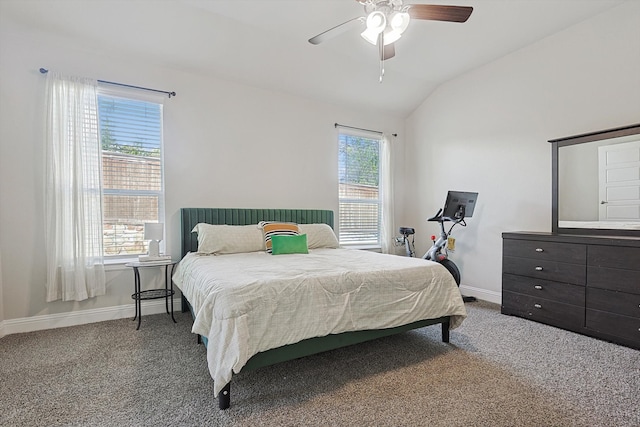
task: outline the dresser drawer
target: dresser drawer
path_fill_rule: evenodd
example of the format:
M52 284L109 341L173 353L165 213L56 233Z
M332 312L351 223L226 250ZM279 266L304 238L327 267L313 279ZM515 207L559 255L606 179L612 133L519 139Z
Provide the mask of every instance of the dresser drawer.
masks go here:
M521 240L503 239L503 254L509 256L530 258L542 260L548 260L579 264L586 264L586 245L567 243L561 243L541 241Z
M584 325L584 307L571 305L535 297L528 295L516 293L502 290L502 313L507 314L511 314L538 321L551 325L573 330L581 330Z
M589 246L588 251L587 264L590 266L595 266L611 268L615 268L640 271L640 248L632 247L619 247L595 245L593 246Z
M593 266L587 266L587 286L597 288L606 289L640 295L640 270L636 270L612 268Z
M572 264L540 259L539 261L535 259L507 256L503 256L503 272L511 274L519 275L541 279L575 284L580 285L585 285L586 281L586 265Z
M584 306L585 302L585 288L584 286L533 278L510 274L503 274L502 281L502 289L508 291L532 296L537 298L541 298L578 306Z
M595 288L587 288L586 297L586 308L609 312L640 319L640 295L626 293L599 289Z
M624 316L603 311L588 309L586 311L586 325L587 329L605 334L622 338L633 342L640 345L640 318Z

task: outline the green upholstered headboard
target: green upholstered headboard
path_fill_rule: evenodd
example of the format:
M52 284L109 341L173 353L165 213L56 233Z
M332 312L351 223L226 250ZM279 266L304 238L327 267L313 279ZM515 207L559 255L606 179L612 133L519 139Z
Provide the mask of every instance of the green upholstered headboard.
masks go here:
M190 231L199 223L237 225L245 225L256 224L261 221L274 221L293 222L301 224L322 223L327 224L333 228L334 224L334 212L330 210L272 209L228 208L181 208L181 227L182 243L181 250L182 256L197 250L197 234Z

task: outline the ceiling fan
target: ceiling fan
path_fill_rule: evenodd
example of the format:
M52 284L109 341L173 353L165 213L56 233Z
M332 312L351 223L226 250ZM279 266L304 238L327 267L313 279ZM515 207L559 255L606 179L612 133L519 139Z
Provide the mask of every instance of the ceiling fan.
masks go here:
M469 6L434 5L422 4L404 4L403 0L355 0L364 6L365 15L351 19L327 30L309 39L309 43L316 45L322 42L357 26L367 25L361 35L365 40L379 48L380 66L380 82L382 82L384 71L384 61L395 56L395 43L402 35L407 28L411 19L446 21L462 23L466 22L474 8Z

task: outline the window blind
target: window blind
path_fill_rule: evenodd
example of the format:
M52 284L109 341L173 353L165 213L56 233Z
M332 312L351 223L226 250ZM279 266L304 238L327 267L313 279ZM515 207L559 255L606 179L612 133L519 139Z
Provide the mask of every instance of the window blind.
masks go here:
M98 95L98 110L102 148L104 243L105 256L146 254L148 242L143 240L145 222L164 222L163 213L163 199L162 130L162 104L110 96Z
M381 207L381 196L379 187L380 179L379 161L380 157L380 139L347 133L339 133L339 140L339 240L342 245L380 246Z

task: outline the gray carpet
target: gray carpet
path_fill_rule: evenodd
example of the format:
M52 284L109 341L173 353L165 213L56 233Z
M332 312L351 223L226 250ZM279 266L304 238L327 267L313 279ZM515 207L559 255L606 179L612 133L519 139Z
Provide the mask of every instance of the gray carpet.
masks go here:
M639 426L640 352L616 345L501 314L497 305L478 302L467 304L469 316L463 326L451 332L451 344L440 343L440 327L434 326L289 362L234 377L231 409L220 412L212 396L212 383L206 364L205 350L190 333L191 319L187 315L176 313L177 326L165 315L146 316L138 332L130 318L69 328L12 335L0 339L0 426L258 426Z

